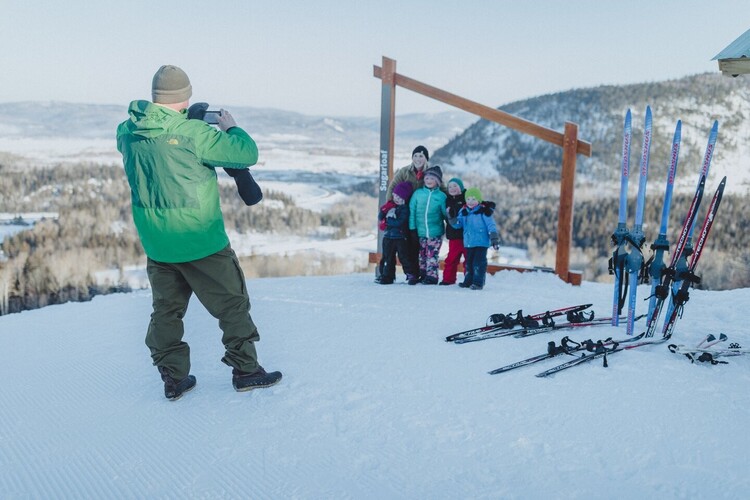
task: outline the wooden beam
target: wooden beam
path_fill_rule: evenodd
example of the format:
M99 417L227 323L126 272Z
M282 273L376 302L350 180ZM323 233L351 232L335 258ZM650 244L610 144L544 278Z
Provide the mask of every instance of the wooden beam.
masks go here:
M564 281L569 282L569 273L570 251L572 237L574 198L574 185L576 166L576 147L578 132L578 125L566 121L565 126L560 191L560 202L558 216L558 228L556 250L556 260L555 271Z
M503 125L518 131L557 145L564 148L564 137L562 133L516 116L481 104L418 81L395 72L395 85L405 88L474 114L486 119ZM576 153L590 157L592 152L590 143L579 140L576 143ZM374 77L381 79L385 76L381 67L373 66Z

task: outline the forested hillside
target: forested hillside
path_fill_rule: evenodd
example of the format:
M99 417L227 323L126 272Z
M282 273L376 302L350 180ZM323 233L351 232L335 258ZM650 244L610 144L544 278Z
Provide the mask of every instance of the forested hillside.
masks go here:
M0 257L0 315L72 300L86 300L97 294L128 289L122 278L122 269L134 265L145 266L145 258L132 221L129 188L122 168L90 164L69 165L59 168L14 168L6 161L0 164L0 212L58 212L58 218L43 220L26 230L5 238L2 242ZM281 193L264 192L264 203L248 209L239 198L233 183L220 183L223 212L227 229L243 233L251 231L304 235L318 232L322 227L327 228L331 238L344 237L350 228L369 224L369 214L375 212L375 199L371 196L361 203L351 202L319 213L297 207L291 198ZM255 258L274 275L284 275L290 261L283 256ZM95 282L94 273L109 269L117 269L121 272L118 282L105 285ZM323 274L334 270L321 266L305 271ZM267 275L265 271L255 269L249 275Z

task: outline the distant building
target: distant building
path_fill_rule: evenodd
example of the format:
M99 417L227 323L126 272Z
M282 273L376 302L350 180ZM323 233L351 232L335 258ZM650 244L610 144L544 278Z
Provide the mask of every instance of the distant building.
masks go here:
M750 30L748 30L730 44L711 60L718 60L719 70L725 75L735 77L742 74L746 74L750 73Z

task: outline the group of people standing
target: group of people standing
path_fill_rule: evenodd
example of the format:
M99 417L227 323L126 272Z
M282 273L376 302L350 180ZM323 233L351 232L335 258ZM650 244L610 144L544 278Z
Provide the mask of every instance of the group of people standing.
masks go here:
M479 291L484 287L487 267L487 251L490 246L498 250L500 242L493 216L495 203L483 200L481 192L477 187L466 189L461 179L456 177L452 178L444 186L442 169L439 165L429 166L429 151L421 144L413 150L411 164L399 169L388 186L386 202L378 211L379 229L383 231L383 250L376 282L385 285L395 282L396 257L400 262L409 285L452 285L456 283L458 266L463 256L464 262L464 279L457 286ZM439 257L444 235L448 240L449 246L443 272L443 279L439 282Z

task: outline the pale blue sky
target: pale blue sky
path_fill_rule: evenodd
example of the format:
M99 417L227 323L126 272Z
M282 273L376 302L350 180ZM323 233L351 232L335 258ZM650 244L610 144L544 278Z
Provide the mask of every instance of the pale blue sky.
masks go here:
M150 98L151 77L161 64L175 64L186 70L194 87L193 99L217 104L280 108L310 114L378 116L380 108L380 82L372 77L372 64L380 64L383 55L396 59L399 73L494 107L523 98L580 87L664 80L707 71L718 72L713 56L750 27L750 4L745 0L567 0L476 0L383 0L375 1L335 0L216 1L174 0L85 1L81 0L0 0L0 101L53 100L127 105L131 99ZM445 111L450 107L402 89L397 91L397 113Z

